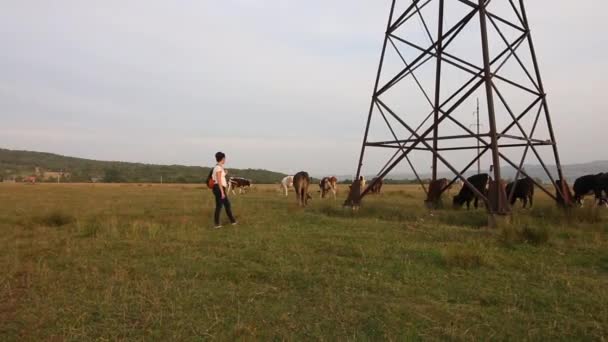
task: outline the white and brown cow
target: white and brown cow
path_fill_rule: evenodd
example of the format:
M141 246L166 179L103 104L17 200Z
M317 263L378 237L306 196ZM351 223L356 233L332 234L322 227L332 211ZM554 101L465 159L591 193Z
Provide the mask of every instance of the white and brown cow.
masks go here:
M281 188L286 197L287 195L288 197L288 191L290 187L293 187L294 177L295 176L287 176L283 178L281 182Z
M360 176L358 181L359 185L360 192L361 192L365 189L366 185L367 184L365 179L364 176ZM349 192L352 191L352 185L353 184L349 185Z
M236 195L236 193L235 189L239 189L239 194L246 192L246 190L251 188L252 184L252 181L248 179L237 177L230 177L228 181L228 191L235 195Z
M330 191L333 195L334 200L336 199L337 189L337 179L334 175L330 177L325 177L321 180L319 184L320 190L320 194L321 198L325 198Z
M366 185L366 181L364 177L365 176L360 176L359 178L359 182L360 188L361 190L365 189Z

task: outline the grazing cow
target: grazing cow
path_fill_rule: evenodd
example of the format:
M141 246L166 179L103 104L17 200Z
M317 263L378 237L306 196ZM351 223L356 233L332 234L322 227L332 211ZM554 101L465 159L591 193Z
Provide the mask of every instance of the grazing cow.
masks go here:
M533 205L534 189L534 183L530 177L522 179L509 183L506 188L506 192L507 196L510 196L513 190L513 194L510 203L512 207L518 199L521 199L523 203L523 208L527 207L528 201L530 204L530 209Z
M576 180L573 186L574 194L574 200L579 206L583 206L583 201L585 196L590 194L594 194L596 200L601 204L605 204L606 200L602 196L602 192L608 192L608 174L601 173L594 175L586 175L581 177Z
M235 189L239 189L239 194L242 194L247 189L251 188L252 184L252 181L247 179L236 177L230 177L228 181L229 184L228 188L229 192L232 192L235 196L236 194Z
M363 176L360 176L358 181L360 189L363 190L366 184L366 182ZM356 182L354 182L350 185L349 186L349 191L352 187L352 185Z
M441 178L443 179L438 179L429 183L426 200L424 202L428 209L434 209L443 207L443 203L442 198L445 191L444 189L448 189L449 180L445 178Z
M321 198L325 198L326 195L331 191L333 195L334 200L336 199L337 189L337 178L334 176L330 177L325 177L321 180L319 184L321 196Z
M453 204L455 208L460 208L465 202L467 206L467 210L471 209L470 208L470 203L474 198L474 206L477 210L478 206L479 197L465 184L460 191L459 194L453 197ZM490 179L488 174L479 174L468 178L467 181L473 185L477 190L483 194L486 194L488 185Z
M370 190L371 193L374 194L380 194L383 186L383 181L382 179L374 178L372 180L372 185L375 181L376 182Z
M608 207L608 173L604 173L599 177L598 182L598 184L600 188L600 200L599 204Z
M306 172L302 171L294 175L293 184L295 190L298 203L299 206L303 207L307 205L309 199L312 199L308 191L308 188L310 184L310 175Z
M288 196L288 189L291 187L293 187L293 184L294 176L287 176L283 178L281 182L281 188L285 195L286 196Z

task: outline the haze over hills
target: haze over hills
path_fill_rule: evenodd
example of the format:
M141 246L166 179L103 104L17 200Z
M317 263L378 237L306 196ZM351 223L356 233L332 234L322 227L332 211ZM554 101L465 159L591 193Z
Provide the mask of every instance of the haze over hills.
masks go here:
M93 181L116 182L149 183L158 183L162 178L165 183L203 183L210 171L210 167L174 165L160 165L111 161L102 161L71 157L49 153L0 149L0 179L20 179L34 174L37 167L41 172L50 171L54 174L61 171L69 174L69 177L63 177L60 181L69 182L88 182ZM256 183L278 183L285 175L281 173L266 170L248 169L229 169L229 175L251 179ZM46 179L51 181L57 179Z
M210 167L175 165L160 165L128 162L108 161L102 161L58 155L53 153L0 149L0 179L19 179L32 175L37 167L44 171L62 171L70 174L69 178L61 181L78 182L88 182L93 181L147 183L159 183L162 175L163 182L170 183L201 183L210 171ZM563 168L566 179L572 184L575 179L583 175L604 172L608 172L608 159L586 163L564 165ZM229 169L230 175L252 179L254 183L278 183L286 174L267 170L249 169ZM541 165L526 165L525 170L533 177L549 181ZM390 175L389 179L397 181L414 180L414 174L399 173ZM515 178L515 170L510 167L503 167L502 174L505 179ZM448 172L440 172L439 177L451 178L452 174ZM342 181L351 179L352 175L342 175L337 177ZM431 174L421 174L422 179L429 179ZM555 166L548 166L552 173ZM367 176L368 180L373 178L372 174ZM471 176L474 171L466 174ZM325 175L312 175L318 177Z
M602 160L585 163L562 165L564 176L571 185L575 179L584 175L600 173L601 172L608 172L608 160ZM531 177L540 179L546 182L550 181L541 165L526 164L524 167L525 170ZM388 178L395 180L410 180L415 179L414 173L398 173L396 174L391 174ZM510 179L514 178L516 174L516 170L510 166L508 167L502 167L501 172L504 179ZM450 172L439 172L439 178L452 178L453 174ZM554 165L547 165L547 167L555 178L557 178L556 170ZM430 173L420 174L421 179L428 179L432 177ZM340 176L339 179L348 179L353 177L349 175L347 176ZM465 173L470 176L476 173L476 170ZM373 175L366 175L366 178L370 179L374 177ZM490 172L486 169L481 171L488 173Z

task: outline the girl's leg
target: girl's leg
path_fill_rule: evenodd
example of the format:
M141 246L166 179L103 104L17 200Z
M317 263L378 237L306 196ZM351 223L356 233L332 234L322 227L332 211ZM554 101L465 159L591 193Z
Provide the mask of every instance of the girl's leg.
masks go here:
M220 225L220 215L223 204L224 201L221 198L221 192L218 185L214 185L213 192L215 197L216 207L215 206L214 221L215 225L218 226Z
M225 209L227 215L231 222L231 223L235 223L236 221L233 215L231 208L231 204L228 198L228 196L227 195L223 201L223 202Z

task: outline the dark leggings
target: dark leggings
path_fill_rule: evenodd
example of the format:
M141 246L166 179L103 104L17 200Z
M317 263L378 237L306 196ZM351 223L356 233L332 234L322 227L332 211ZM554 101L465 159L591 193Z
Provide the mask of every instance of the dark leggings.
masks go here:
M236 221L232 213L230 201L229 201L227 192L224 188L225 197L223 200L221 196L221 191L219 186L217 183L213 188L213 193L215 197L216 205L214 217L214 221L216 225L220 225L220 215L222 207L226 207L225 208L226 213L232 224Z

